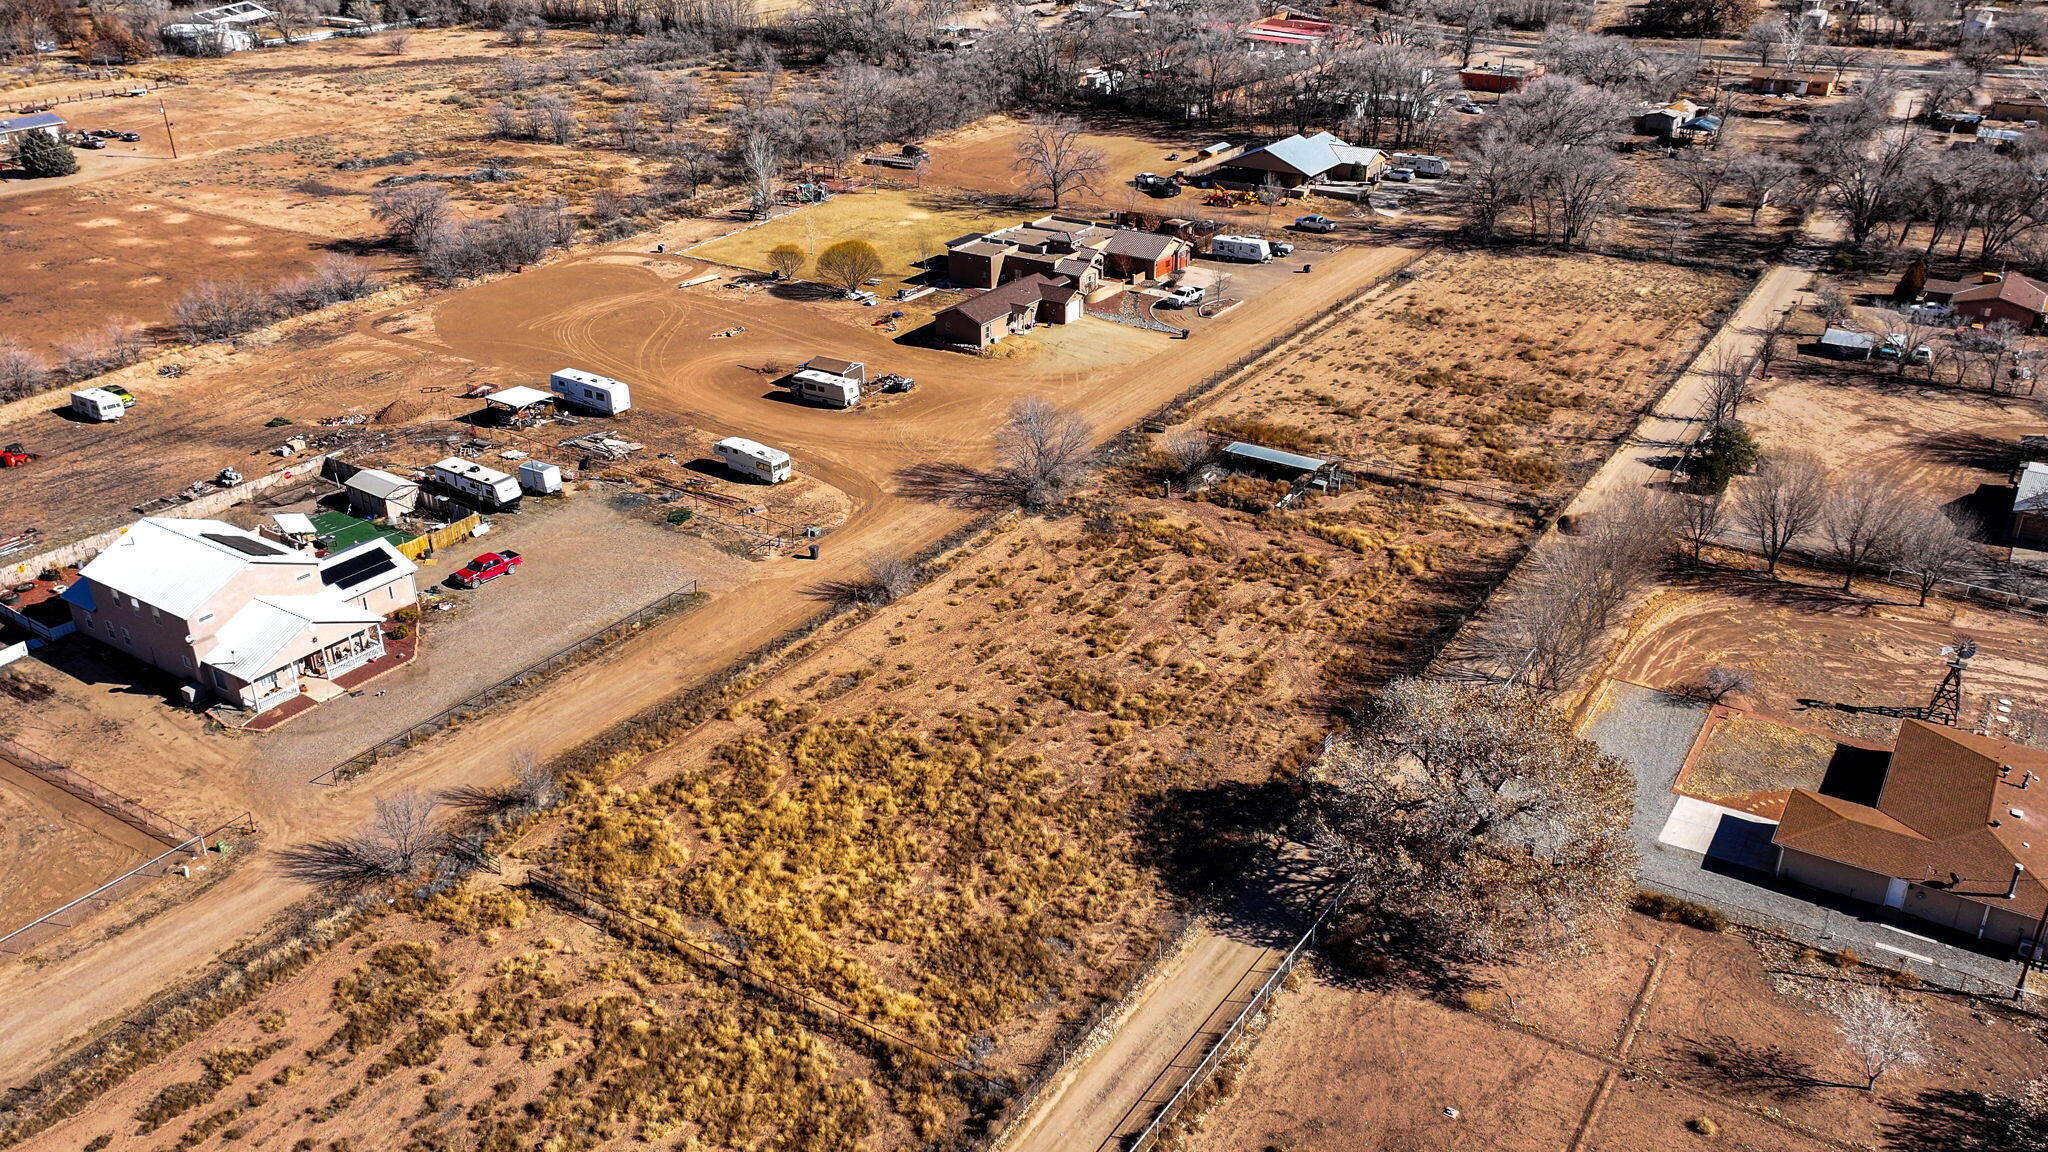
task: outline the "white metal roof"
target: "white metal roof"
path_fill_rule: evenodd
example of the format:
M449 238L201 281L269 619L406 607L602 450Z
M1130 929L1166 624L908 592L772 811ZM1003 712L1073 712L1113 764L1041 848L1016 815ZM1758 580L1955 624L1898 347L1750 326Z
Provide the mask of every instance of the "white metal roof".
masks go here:
M2048 466L2038 462L2029 462L2024 466L2016 486L2014 508L2015 512L2038 512L2048 509Z
M485 397L487 404L504 406L516 409L544 402L553 402L554 394L526 386L515 386L491 394Z
M379 498L388 498L404 492L417 490L417 483L380 469L363 469L346 481L345 487Z
M500 481L511 479L509 475L459 457L442 459L433 466L436 469L478 480L485 483L494 484Z
M311 536L315 534L315 528L311 517L302 513L281 512L273 515L272 519L280 531L290 535Z
M787 463L790 459L787 453L752 440L740 437L729 437L718 442L718 447L771 464Z
M598 374L575 368L564 368L551 373L551 378L556 377L599 388L623 386L622 382Z
M1353 146L1326 131L1310 136L1295 135L1275 142L1257 150L1277 159L1295 171L1310 177L1318 176L1342 164L1369 164L1381 156L1379 150Z
M309 553L293 550L217 519L144 518L81 569L81 577L181 618L191 618L211 597L249 566L260 564L318 565Z
M337 598L325 596L262 596L254 598L215 634L215 645L204 658L204 662L244 681L252 681L302 656L383 619L377 613L357 608Z

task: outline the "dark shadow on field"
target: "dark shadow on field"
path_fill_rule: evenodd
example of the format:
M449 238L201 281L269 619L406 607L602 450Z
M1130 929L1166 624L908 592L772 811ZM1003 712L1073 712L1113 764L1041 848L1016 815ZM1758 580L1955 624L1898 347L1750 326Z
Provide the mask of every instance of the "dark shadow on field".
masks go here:
M1885 1146L1898 1152L2035 1152L2048 1147L2048 1121L2029 1116L1979 1092L1937 1088L1920 1093L1911 1100L1890 1105L1896 1118L1885 1125Z
M2017 440L2009 437L1997 437L1973 430L1945 430L1921 433L1910 444L1922 458L1933 462L2004 474L2009 474L2021 465L2021 453Z
M1891 756L1889 750L1864 748L1838 743L1826 769L1819 788L1821 794L1868 806L1875 806L1879 797Z
M1758 1045L1733 1036L1719 1035L1683 1040L1675 1051L1685 1060L1683 1075L1709 1088L1738 1094L1766 1096L1779 1101L1802 1099L1828 1088L1861 1088L1817 1075L1813 1065L1776 1045Z
M179 694L184 681L86 637L75 634L46 645L35 653L36 658L54 670L88 687L103 688L107 693L156 697L173 706L185 707Z
M911 498L968 510L990 510L1018 505L1021 494L1015 479L998 471L977 469L953 463L934 462L910 466L896 472L899 493Z

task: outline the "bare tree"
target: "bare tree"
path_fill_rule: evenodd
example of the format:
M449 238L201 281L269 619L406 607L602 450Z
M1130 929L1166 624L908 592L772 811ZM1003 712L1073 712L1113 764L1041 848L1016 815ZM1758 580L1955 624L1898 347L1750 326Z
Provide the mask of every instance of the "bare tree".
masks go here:
M1855 575L1890 562L1898 546L1901 530L1911 517L1914 509L1902 495L1890 487L1869 483L1845 486L1829 492L1824 503L1820 527L1832 561L1844 569L1843 591L1850 591Z
M1758 340L1754 360L1758 379L1769 379L1773 365L1779 360L1791 343L1790 314L1789 310L1777 314L1773 320L1758 332Z
M1197 429L1185 429L1160 439L1156 449L1167 465L1181 478L1186 478L1218 459L1220 454L1213 438Z
M1083 128L1079 121L1068 117L1042 116L1033 119L1018 142L1012 168L1025 178L1024 193L1028 196L1043 192L1049 194L1054 208L1060 207L1067 196L1076 192L1100 194L1100 180L1108 173L1107 157L1101 150L1087 144L1082 137Z
M849 607L864 606L871 607L888 605L917 588L921 571L914 562L901 558L884 558L868 561L862 577L825 582L809 592L821 599Z
M124 367L141 359L147 347L143 329L136 325L121 321L108 321L96 330L60 344L58 350L64 374L73 380L82 380Z
M1002 473L1012 479L1019 504L1035 509L1057 503L1069 496L1095 462L1092 425L1072 410L1060 408L1038 397L1019 401L995 440Z
M171 306L171 319L185 338L194 343L227 339L252 330L269 321L276 312L271 294L244 281L205 280L195 285Z
M1730 696L1752 690L1752 679L1749 673L1741 669L1718 665L1707 668L1700 680L1700 697L1711 703L1718 704L1724 702Z
M1959 578L1971 568L1977 550L1967 525L1958 525L1939 509L1925 508L1901 522L1896 537L1895 565L1913 579L1920 605L1925 605L1929 596L1942 582Z
M1738 494L1736 505L1739 519L1757 539L1767 563L1766 572L1773 574L1785 551L1817 527L1825 501L1825 473L1816 458L1809 454L1796 453L1764 457L1751 480Z
M1559 947L1620 912L1633 889L1634 861L1627 825L1631 779L1621 765L1573 733L1564 717L1528 694L1446 682L1401 680L1381 691L1360 734L1337 743L1311 771L1313 849L1349 883L1334 941L1357 962L1384 973L1440 979L1467 965Z
M451 209L446 190L437 184L424 183L401 186L377 194L372 203L372 215L386 226L393 240L417 251L425 240L451 218Z
M281 866L287 875L313 885L346 888L376 887L414 877L438 861L450 846L446 830L434 816L435 802L410 791L378 799L375 817L365 832L286 848L281 854Z
M752 206L756 216L764 218L771 214L774 201L775 186L779 179L783 164L783 144L778 134L763 127L756 127L742 138L739 151L740 161L752 180Z
M1708 428L1715 428L1738 419L1740 405L1753 398L1751 382L1756 370L1756 358L1746 351L1725 344L1702 363L1700 370L1704 383L1703 416Z
M1873 1088L1880 1078L1893 1069L1924 1064L1926 1037L1918 1015L1894 994L1877 985L1859 984L1837 991L1828 1006L1847 1047L1856 1058L1866 1079L1865 1090Z
M782 244L770 250L766 259L770 266L770 270L779 280L794 280L810 261L804 251L793 244Z
M1726 501L1721 493L1685 496L1679 501L1676 530L1682 542L1686 545L1691 561L1695 564L1700 564L1704 547L1716 540L1726 516Z
M1678 180L1694 192L1698 212L1706 212L1711 208L1715 196L1729 180L1732 161L1723 152L1699 148L1690 148L1677 153L1665 166Z
M1750 224L1755 226L1763 209L1773 202L1774 198L1795 185L1799 172L1797 166L1778 157L1760 153L1741 153L1731 162L1726 173L1729 182L1742 193L1743 202L1750 211Z
M0 336L0 399L12 399L42 391L47 383L49 373L48 362L18 339L10 336Z

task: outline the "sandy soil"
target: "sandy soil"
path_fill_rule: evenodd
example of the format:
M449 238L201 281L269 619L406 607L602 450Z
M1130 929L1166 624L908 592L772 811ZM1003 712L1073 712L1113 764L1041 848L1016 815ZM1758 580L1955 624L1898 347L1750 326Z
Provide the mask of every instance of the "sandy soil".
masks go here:
M0 761L0 934L6 933L91 890L163 851L156 841L70 795Z
M1717 663L1750 671L1756 686L1739 701L1748 712L1838 734L1853 741L1888 743L1897 729L1896 719L1837 709L1834 705L1922 705L1928 702L1946 670L1940 650L1962 633L1978 639L1979 654L1965 674L1962 725L2024 743L2042 732L2041 700L2048 699L2048 668L2038 656L2048 637L2048 624L2019 614L1996 613L1936 600L1924 609L1896 603L1870 603L1810 585L1762 582L1738 575L1717 587L1674 590L1661 595L1641 617L1617 655L1612 671L1618 678L1663 689L1695 681L1703 668Z
M1204 376L1293 330L1332 300L1348 298L1413 255L1401 249L1341 256L1318 268L1320 291L1279 294L1249 303L1193 345L1159 343L1151 356L1132 365L1086 372L1088 348L1053 349L1049 361L1074 365L1072 371L1015 373L983 361L967 361L962 374L915 372L922 382L881 435L851 436L832 413L795 409L763 397L757 374L748 386L649 386L649 405L726 413L705 424L738 430L770 418L792 431L780 437L806 468L856 496L854 514L826 544L824 564L779 561L710 608L652 629L641 642L552 682L527 706L468 725L460 742L431 744L432 752L386 768L356 785L258 815L276 843L352 828L367 816L374 796L390 789L502 778L522 749L545 756L682 688L815 612L815 602L797 593L808 584L856 573L864 559L908 552L960 524L963 513L910 502L886 490L885 480L898 464L947 455L971 463L985 458L985 437L1013 397L1038 390L1076 405L1103 429L1121 427ZM0 1039L0 1065L18 1072L36 1064L125 1002L214 951L222 938L257 927L301 891L255 859L239 882L152 922L152 949L102 952L34 970L0 970L0 996L36 995L56 1007ZM849 325L844 335L795 311L792 324L757 327L769 308L707 317L691 326L702 332L741 322L760 334L754 347L697 354L702 368L726 362L729 381L745 380L743 362L764 351L861 353L871 363L893 363L898 347ZM487 300L522 299L546 317L566 308L600 329L606 320L586 299L583 265L574 262L443 298L440 315L464 315L473 291ZM564 349L541 337L497 345L527 374L558 367ZM601 274L626 279L643 308L674 298L673 281L625 266ZM379 364L417 363L440 346L401 344ZM497 327L518 327L520 317L482 308ZM245 365L250 379L278 379L275 361L264 372ZM174 383L193 390L193 411L205 407L194 378ZM658 379L686 381L689 375L667 365ZM364 356L364 343L351 339L343 349ZM17 410L0 421L35 417ZM371 346L391 341L364 333ZM561 293L539 287L552 279Z
M2048 1054L2030 1028L1945 997L1905 992L1930 1034L1928 1066L1893 1073L1872 1093L1824 1084L1850 1078L1853 1064L1818 1002L1840 973L1821 965L1757 951L1747 940L1631 918L1606 933L1588 954L1500 972L1476 1011L1403 993L1370 992L1311 978L1278 998L1273 1021L1243 1067L1234 1096L1217 1109L1190 1146L1226 1152L1391 1152L1411 1149L1534 1152L1730 1147L1793 1150L1881 1146L1899 1112L1941 1090L1996 1090L2048 1069ZM1796 1074L1822 1083L1789 1085L1716 1078L1701 1056L1774 1050ZM1720 1134L1709 1140L1686 1126L1701 1117L1713 1122Z

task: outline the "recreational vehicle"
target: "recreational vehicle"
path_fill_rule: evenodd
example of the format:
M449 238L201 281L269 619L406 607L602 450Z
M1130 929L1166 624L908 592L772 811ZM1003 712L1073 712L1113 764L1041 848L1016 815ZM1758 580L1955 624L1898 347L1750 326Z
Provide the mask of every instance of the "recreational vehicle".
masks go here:
M583 409L611 416L622 414L630 409L630 387L625 383L579 369L565 368L552 373L550 377L550 390L567 403Z
M1261 237L1223 234L1215 236L1211 243L1211 254L1217 258L1260 263L1269 262L1273 257L1273 250L1268 241Z
M120 397L104 388L90 388L71 392L70 411L83 419L93 422L108 422L118 420L123 416L126 407Z
M840 408L850 408L858 404L861 396L861 384L850 378L813 369L803 369L794 373L792 379L795 391L805 399Z
M522 494L521 486L515 477L461 458L447 458L432 465L430 476L437 484L459 495L481 504L488 509L501 509L517 506Z
M787 453L744 438L732 437L718 442L714 448L718 457L730 470L772 484L788 480L791 474L791 459Z

